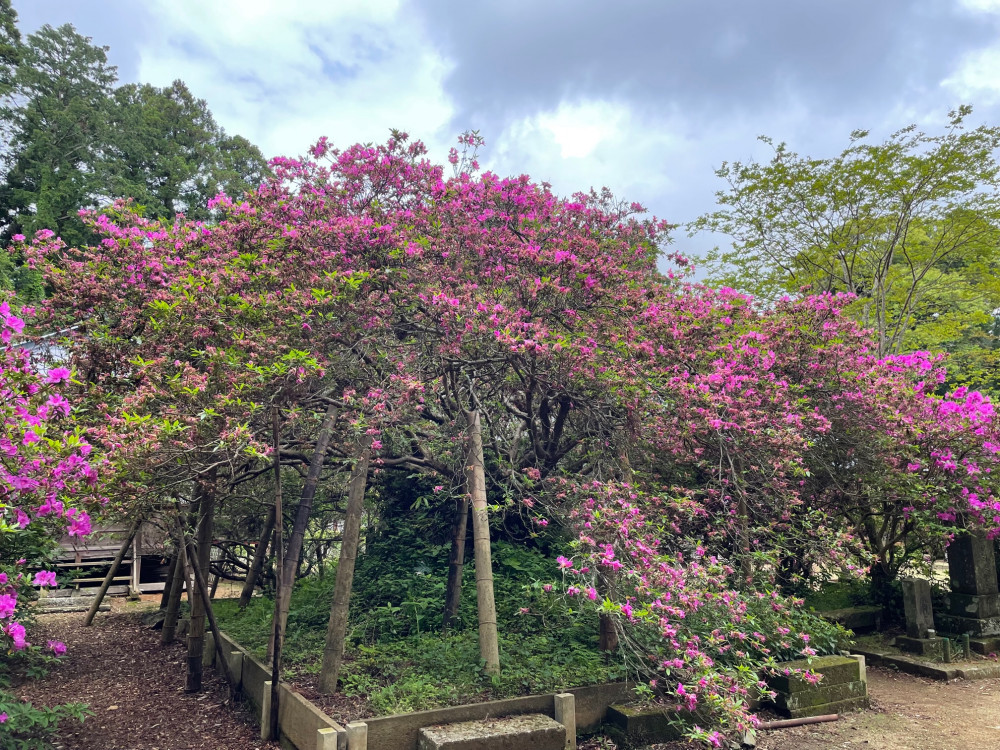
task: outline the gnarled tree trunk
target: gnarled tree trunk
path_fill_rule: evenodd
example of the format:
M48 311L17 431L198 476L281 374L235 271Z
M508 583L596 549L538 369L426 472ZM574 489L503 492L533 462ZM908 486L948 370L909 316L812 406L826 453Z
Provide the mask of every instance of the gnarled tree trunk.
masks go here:
M187 642L188 649L187 660L187 681L185 691L189 693L200 691L202 686L202 675L206 612L204 602L207 597L202 597L196 580L194 586L188 590L194 592L190 598L191 616ZM198 522L195 539L196 543L195 552L197 559L190 562L193 569L204 571L210 568L215 503L214 470L199 488Z
M187 568L185 547L183 531L180 530L175 554L177 561L172 578L169 583L169 591L162 629L160 637L160 643L165 645L174 641L179 613L180 600L187 578L186 572Z
M453 522L453 536L449 562L449 574L446 592L446 598L443 616L442 631L447 633L452 621L457 615L460 606L462 581L467 533L467 526L470 503L467 493L457 500L456 512Z
M239 608L244 609L249 603L255 589L256 583L259 578L267 558L268 547L270 543L276 521L274 505L269 508L267 517L259 538L251 565L248 570L246 580L239 601Z
M301 554L303 542L326 454L338 414L335 406L331 405L327 411L320 429L315 449L301 494L293 526L282 561L282 570L276 593L277 611L281 633L285 630L292 591ZM273 637L268 650L269 657L273 652L274 645ZM282 550L276 548L276 554L280 554Z

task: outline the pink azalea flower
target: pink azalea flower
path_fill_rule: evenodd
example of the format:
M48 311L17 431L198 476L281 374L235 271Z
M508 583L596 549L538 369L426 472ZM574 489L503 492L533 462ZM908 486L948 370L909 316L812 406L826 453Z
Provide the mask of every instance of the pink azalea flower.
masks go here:
M46 382L53 384L68 381L71 377L71 372L68 368L56 367L49 370L46 376Z
M55 587L57 584L55 571L37 571L34 577L33 585L40 586L51 586Z

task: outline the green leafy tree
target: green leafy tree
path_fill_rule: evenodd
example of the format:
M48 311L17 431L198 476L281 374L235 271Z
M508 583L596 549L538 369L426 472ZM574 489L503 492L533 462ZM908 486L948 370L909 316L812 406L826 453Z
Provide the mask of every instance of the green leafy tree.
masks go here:
M1000 143L1000 128L983 126L968 131L963 125L972 108L964 107L950 113L950 124L942 135L929 135L910 125L877 144L867 143L868 131L852 132L850 145L837 157L822 159L803 157L766 137L760 138L775 149L770 163L724 163L717 173L728 185L717 193L718 209L694 221L688 229L721 232L731 236L732 247L710 253L706 259L712 280L772 300L803 290L849 292L858 298L848 311L875 332L879 354L925 349L961 352L967 365L957 378L976 381L995 357L994 311L1000 306L997 272L1000 265L1000 171L994 154Z
M222 191L236 198L260 184L267 172L266 162L259 149L243 138L228 136L214 119L205 101L194 97L185 84L179 80L167 88L130 84L119 87L114 94L108 150L102 166L109 198L131 197L144 207L147 217L172 219L179 212L195 219L209 218L208 201Z
M55 28L47 25L27 38L13 80L13 94L0 112L0 117L10 123L11 135L6 180L4 241L16 233L29 234L44 228L53 230L69 244L85 244L90 237L78 215L79 209L93 206L102 145L105 141L108 102L117 69L107 63L107 48L93 45L90 39L79 34L71 24Z

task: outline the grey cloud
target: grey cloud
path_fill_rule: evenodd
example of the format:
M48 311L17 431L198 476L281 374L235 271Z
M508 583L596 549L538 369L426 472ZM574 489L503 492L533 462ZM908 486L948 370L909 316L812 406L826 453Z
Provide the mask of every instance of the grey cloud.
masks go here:
M997 39L997 25L940 0L762 0L757 2L705 0L546 1L504 0L474 3L463 14L449 0L413 0L409 8L424 19L428 33L456 66L446 85L466 118L504 120L563 99L590 96L627 99L641 110L657 110L669 106L704 115L765 110L791 95L818 113L832 113L844 108L880 104L934 87L953 70L961 53Z

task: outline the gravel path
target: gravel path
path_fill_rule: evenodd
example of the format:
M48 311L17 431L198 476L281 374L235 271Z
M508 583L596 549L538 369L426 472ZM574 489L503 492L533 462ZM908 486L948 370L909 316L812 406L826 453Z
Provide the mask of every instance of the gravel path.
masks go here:
M37 643L49 638L66 641L69 654L46 678L17 687L19 696L38 705L76 701L87 702L96 714L81 724L67 724L61 729L57 747L61 750L246 750L278 747L259 740L259 729L250 721L245 709L233 706L223 683L212 670L206 670L205 691L191 696L183 692L185 676L185 653L180 643L161 648L158 633L139 623L139 606L116 600L112 613L100 613L91 628L82 627L83 613L40 616L31 636Z

